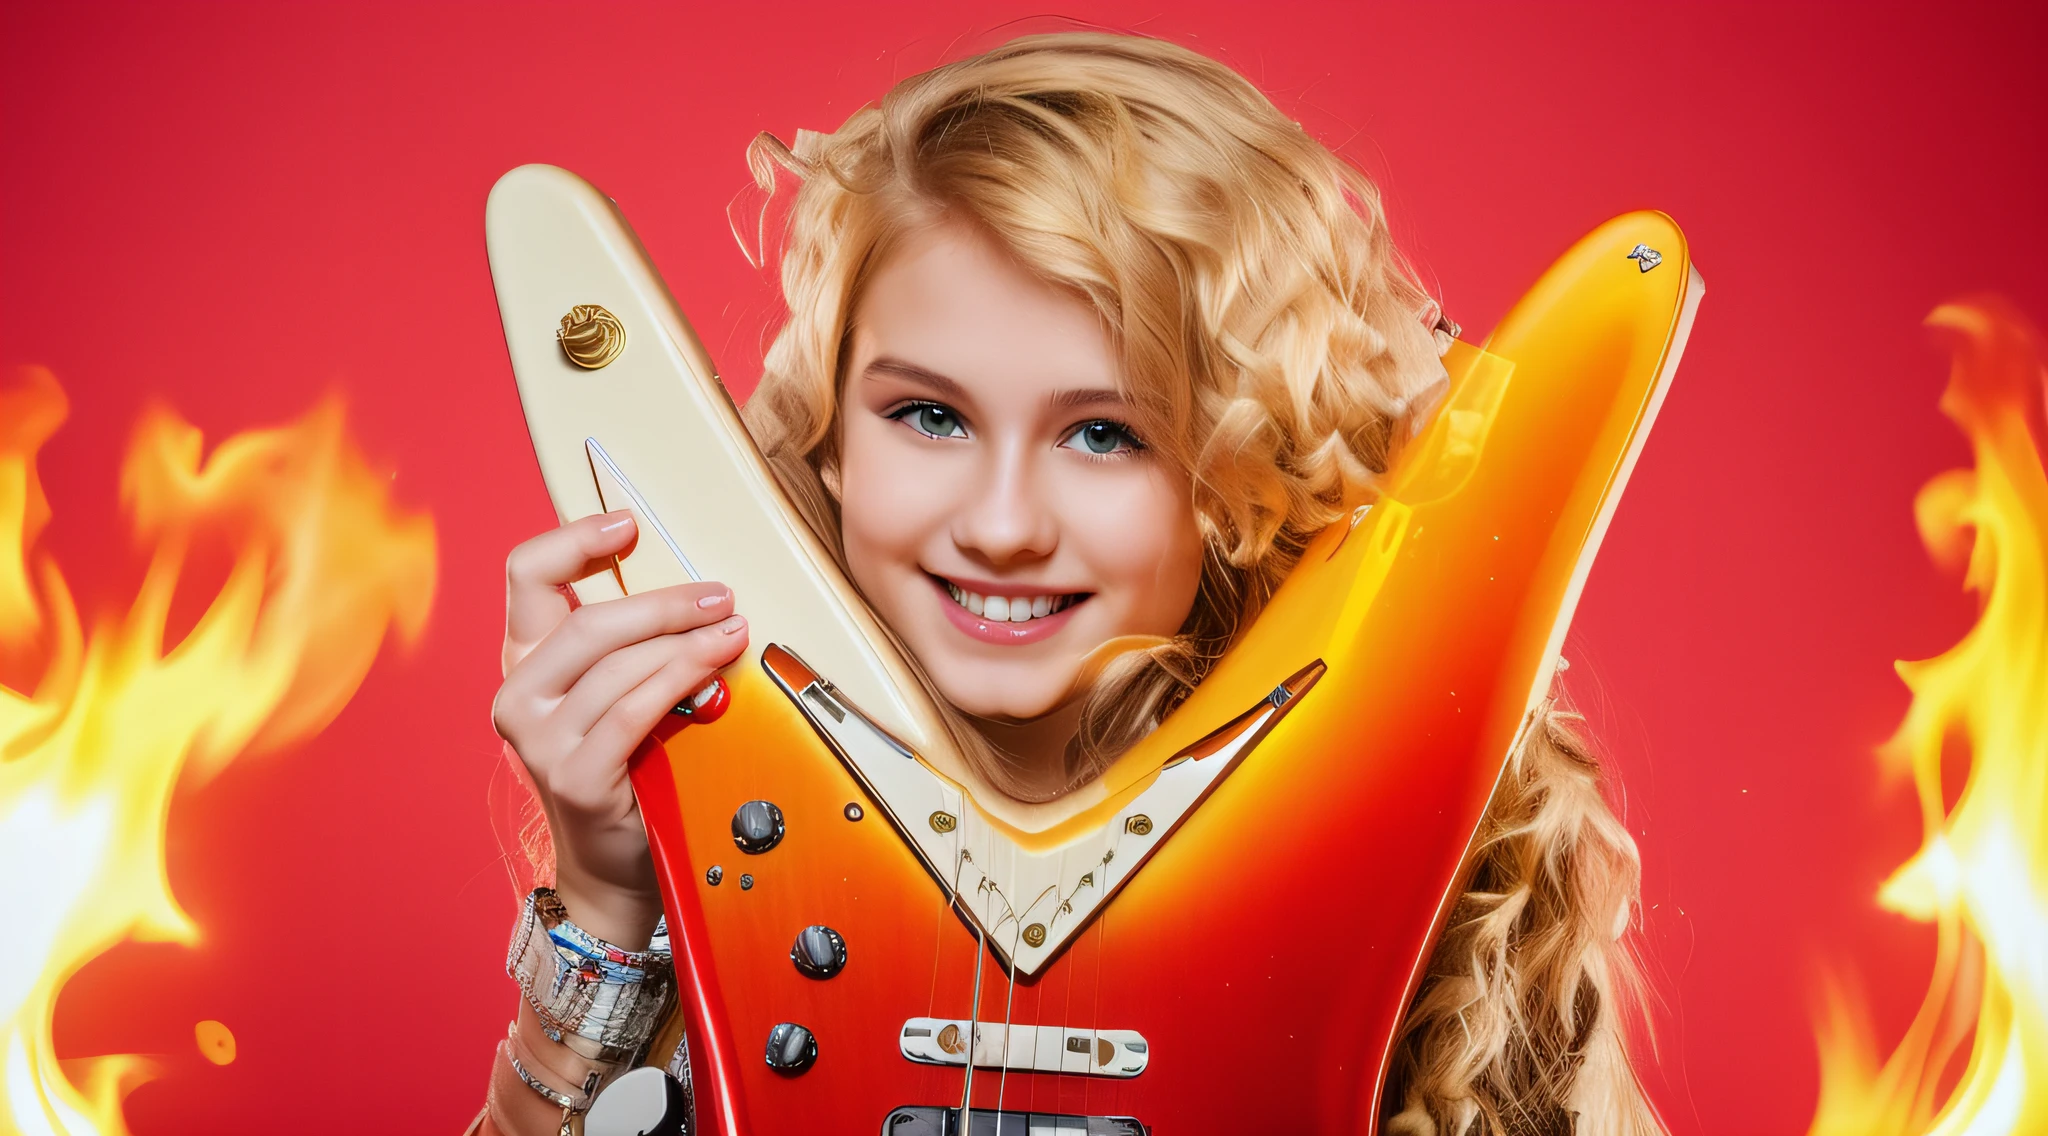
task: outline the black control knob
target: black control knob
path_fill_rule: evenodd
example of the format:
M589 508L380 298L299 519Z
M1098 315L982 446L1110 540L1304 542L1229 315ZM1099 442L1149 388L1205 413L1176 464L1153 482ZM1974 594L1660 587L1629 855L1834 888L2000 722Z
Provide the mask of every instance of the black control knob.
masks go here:
M736 812L731 823L731 833L739 849L748 854L759 854L767 852L779 843L785 832L783 815L776 805L763 799L744 803Z
M846 944L842 936L832 928L822 925L812 925L799 932L790 953L791 960L800 972L812 978L829 979L841 971L847 962Z
M806 1072L817 1060L817 1042L808 1029L798 1024L785 1022L777 1025L770 1032L765 1049L766 1064L780 1072L793 1075Z

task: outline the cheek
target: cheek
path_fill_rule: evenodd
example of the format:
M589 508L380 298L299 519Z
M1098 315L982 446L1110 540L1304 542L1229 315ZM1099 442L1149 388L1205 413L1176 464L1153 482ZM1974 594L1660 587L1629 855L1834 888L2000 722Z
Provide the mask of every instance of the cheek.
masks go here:
M942 527L950 505L934 487L936 483L909 447L891 446L867 424L848 427L842 445L840 499L843 543L854 582L878 602L888 590L886 575L891 568L914 568L927 541Z
M1192 606L1200 578L1202 544L1189 495L1177 490L1172 480L1159 470L1144 470L1114 486L1096 485L1074 498L1087 504L1074 513L1066 528L1097 580L1121 593L1119 633L1170 635L1178 631Z

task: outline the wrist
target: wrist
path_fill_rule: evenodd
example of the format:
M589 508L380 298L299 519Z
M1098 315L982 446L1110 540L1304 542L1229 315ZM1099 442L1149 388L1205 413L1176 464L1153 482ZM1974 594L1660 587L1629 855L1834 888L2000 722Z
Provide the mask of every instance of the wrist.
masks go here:
M565 864L558 866L555 891L572 921L589 934L629 951L639 951L647 948L662 912L661 898L657 889L626 888L593 879Z

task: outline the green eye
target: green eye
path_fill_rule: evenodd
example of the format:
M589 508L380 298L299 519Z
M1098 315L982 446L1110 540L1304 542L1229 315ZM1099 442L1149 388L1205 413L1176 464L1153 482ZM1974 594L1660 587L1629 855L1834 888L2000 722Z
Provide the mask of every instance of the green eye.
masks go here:
M949 411L941 407L933 406L924 406L917 411L917 427L924 432L940 437L949 437L958 432L958 422L956 417Z
M950 438L965 437L966 431L957 414L949 408L935 403L924 402L909 404L891 413L888 417L904 422L920 433L933 438Z
M1124 425L1108 420L1097 420L1081 425L1063 444L1094 456L1107 456L1121 452L1134 452L1145 448Z

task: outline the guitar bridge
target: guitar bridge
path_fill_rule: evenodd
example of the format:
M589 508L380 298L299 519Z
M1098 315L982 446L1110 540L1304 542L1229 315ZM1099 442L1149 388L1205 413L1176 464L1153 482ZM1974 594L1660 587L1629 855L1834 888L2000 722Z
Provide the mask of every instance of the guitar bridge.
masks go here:
M971 1061L976 1067L1012 1070L1129 1078L1144 1072L1150 1058L1147 1040L1136 1031L1083 1029L995 1022L970 1023L965 1020L910 1018L900 1031L900 1048L905 1059L926 1064L965 1066Z
M908 1106L894 1109L883 1122L882 1136L1150 1136L1150 1129L1135 1118L1063 1115L987 1109L963 1110L959 1108L930 1106Z

